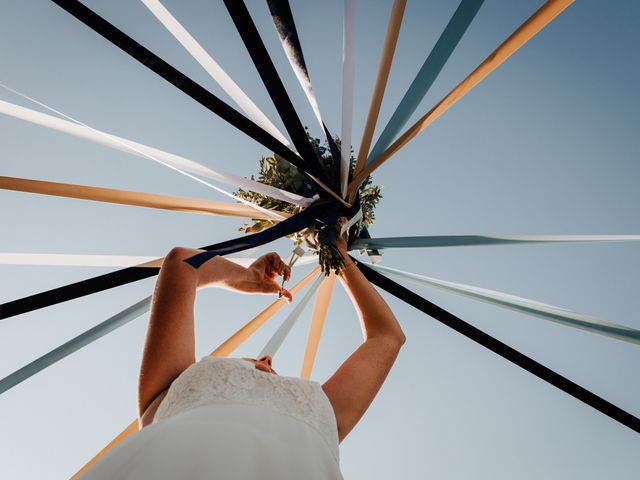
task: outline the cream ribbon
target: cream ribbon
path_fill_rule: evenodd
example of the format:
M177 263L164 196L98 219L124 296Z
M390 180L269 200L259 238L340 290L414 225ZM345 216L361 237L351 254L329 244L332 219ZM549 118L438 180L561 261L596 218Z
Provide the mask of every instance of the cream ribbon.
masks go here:
M306 345L301 369L300 378L309 379L313 368L329 305L336 276L333 270L329 276L322 282L318 290L314 307Z
M373 92L363 134L358 152L356 165L354 173L354 178L362 170L369 152L388 78L391 67L406 4L406 0L394 0L388 24ZM352 201L355 197L355 188L349 188L349 197Z
M215 170L183 157L98 130L82 123L42 103L1 84L0 86L9 90L71 120L65 120L33 110L0 100L0 113L32 123L43 126L101 144L111 148L152 160L199 182L227 196L258 209L262 208L192 175L194 174L242 189L259 193L301 206L308 206L314 200L289 192L285 191L219 170Z
M564 325L640 345L640 331L626 326L601 320L591 316L574 312L563 308L516 296L501 292L478 287L440 280L433 278L379 265L368 265L373 269L389 275L423 285L434 287L450 292L476 299L481 301Z
M253 121L285 145L289 145L289 141L285 137L245 93L215 61L195 39L158 0L141 0L153 14L187 51L207 72L247 115Z
M34 193L62 197L152 208L191 213L219 215L273 220L273 216L245 205L234 204L198 199L106 188L20 178L0 176L0 189ZM283 217L291 216L283 212L274 212Z
M355 77L356 25L356 0L344 0L343 34L342 81L342 105L341 128L341 154L340 179L341 195L346 199L350 164L352 140L353 101Z

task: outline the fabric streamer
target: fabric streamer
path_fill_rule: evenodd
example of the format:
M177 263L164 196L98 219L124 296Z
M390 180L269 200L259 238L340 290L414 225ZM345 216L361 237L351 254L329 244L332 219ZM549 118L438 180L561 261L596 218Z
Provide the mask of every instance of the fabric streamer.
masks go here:
M372 263L376 264L382 261L383 249L365 247L364 249ZM358 239L356 239L351 243L355 243L361 239L367 240L372 238L371 237L367 227L363 225L360 232ZM362 251L363 246L353 246L348 243L348 250L358 249Z
M149 296L79 335L0 380L0 395L6 391L76 351L145 314L149 311L152 297ZM268 320L274 314L286 304L286 300L282 299L274 302L218 347L211 355L224 356L229 354ZM292 295L296 294L310 282L320 269L316 268L313 272L291 288ZM242 259L226 258L242 265L245 260L255 261L255 259Z
M538 377L640 434L640 419L559 374L459 318L418 295L362 263L357 262L357 266L369 281L412 306L495 353L526 370Z
M321 284L318 290L309 329L301 370L300 377L306 379L310 378L317 353L332 293L336 277L333 271Z
M223 0L228 12L266 88L295 147L306 163L308 172L323 181L327 180L316 154L309 141L306 133L264 44L243 0Z
M176 39L234 101L250 119L285 145L289 144L287 139L234 81L215 61L195 39L162 4L159 0L141 0L154 15Z
M77 0L51 0L93 30L172 84L199 103L250 137L275 153L279 155L304 172L309 169L307 164L294 152L271 135L207 90L195 82L98 15ZM309 173L313 173L312 165Z
M216 249L205 248L206 251L184 260L195 268L198 268L207 261L215 256L220 255L215 251L229 249L229 248L236 252L237 244L247 243L247 240L254 242L260 241L260 244L267 243L276 239L304 229L316 222L322 213L332 209L332 205L322 204L318 204L310 207L282 222L273 226L268 229L246 237L242 237L225 242L220 243Z
M0 112L16 118L72 135L118 150L154 161L182 174L194 179L189 173L212 179L222 183L271 196L278 199L301 206L309 205L313 200L288 192L219 170L215 170L183 157L98 130L68 116L40 102L11 89L14 92L46 108L72 120L68 121L0 100ZM231 198L241 201L239 197L195 177L195 180Z
M18 253L0 252L0 265L22 265L45 266L84 267L125 267L136 266L146 268L160 267L163 261L163 257L145 256L99 255L65 254L43 253ZM308 256L296 259L291 266L296 267L317 263L317 256ZM226 259L245 267L250 266L257 258L231 257L226 255Z
M379 265L369 265L375 270L402 279L408 280L421 285L438 288L448 292L461 295L512 310L541 318L550 321L636 344L640 344L640 331L626 326L601 320L591 316L570 311L566 309L505 293L474 286L445 281Z
M304 243L300 245L296 245L292 251L283 262L291 269L306 253L308 249ZM281 281L281 290L278 296L282 296L282 291L284 288L284 281L285 283L284 276ZM317 260L317 258L311 257L306 257L304 260L312 259Z
M25 297L0 305L0 320L102 291L157 275L159 268L147 268L135 266L119 270ZM202 249L208 251L190 258L187 262L196 267L217 255L227 255L269 243L279 238L306 228L315 222L315 218L328 208L324 203L316 206L312 206L301 212L263 231L205 247Z
M358 238L351 243L349 248L353 249L366 248L414 248L437 247L480 246L491 245L520 244L551 243L573 243L596 242L613 242L636 241L640 240L640 235L517 235L495 236L469 235L452 235L448 236L426 236L404 237L370 238Z
M277 299L219 346L210 354L213 356L222 357L226 357L230 355L241 345L270 318L286 304L286 299ZM116 437L77 472L73 476L70 480L74 480L91 467L111 449L127 437L139 430L138 420L134 420ZM295 295L310 282L313 277L319 272L319 268L316 269L291 288L290 292Z
M267 4L284 51L295 74L311 106L317 121L329 145L334 161L334 170L328 175L329 185L339 191L340 175L341 153L322 119L318 103L306 64L297 30L290 5L288 0L267 0ZM334 185L333 178L339 183Z
M180 212L229 216L247 218L259 218L271 220L274 218L273 214L267 214L248 206L198 199L106 188L20 178L0 176L0 189L10 190L86 200L167 210ZM282 218L288 218L290 214L273 211Z
M460 4L433 48L393 114L367 158L366 164L370 163L388 147L415 111L439 74L453 52L485 0L462 0Z
M391 67L406 4L406 0L394 0L386 32L384 43L368 113L357 158L356 166L354 172L354 178L361 171L364 166L372 140L389 74ZM349 199L354 198L357 188L349 187Z
M361 221L363 214L362 209L360 208L355 215L348 219L345 223L341 225L340 234L341 235L342 235L346 232L353 226L357 223Z
M301 258L306 254L307 250L306 245L302 244L296 246L292 251L285 261L286 264L290 267L296 265L299 260L301 261L308 260L314 257L306 257L305 259Z
M343 37L342 80L342 105L341 128L341 151L340 174L340 189L342 197L347 198L347 188L349 177L352 140L353 99L354 93L355 73L356 31L356 0L344 0Z
M323 225L319 232L319 236L326 225L333 226L337 224L340 216L345 216L351 218L358 215L360 208L358 202L348 209L343 208L329 199L321 199L316 203L299 213L268 229L245 238L254 241L262 241L260 235L266 234L268 238L278 235L280 237L302 230L312 225ZM207 251L196 255L186 260L187 263L191 264L194 268L198 268L209 259L218 254ZM227 244L235 246L236 243L241 242L241 238L218 244L218 248L227 248ZM267 243L276 238L269 239L263 243ZM319 261L323 258L320 250Z
M286 298L279 298L235 333L215 350L210 354L214 356L228 356L269 319L283 307L287 305ZM319 274L319 267L315 267L308 275L295 285L289 289L290 293L295 297L310 281Z
M157 257L147 256L98 255L55 254L35 253L16 253L0 252L0 265L23 265L46 266L63 266L86 267L127 267L157 260Z
M118 328L147 313L149 310L151 302L151 296L149 296L72 339L16 371L4 378L0 380L0 394L1 394L44 369L83 347L93 342Z
M540 31L574 1L572 0L547 0L547 2L526 21L506 40L493 52L466 78L402 135L389 147L361 171L357 172L350 184L349 191L354 192L363 180L418 134L438 118L500 65L516 51Z
M321 129L325 130L323 120L322 120L318 103L306 64L292 12L288 0L267 0L267 4L284 51L291 66L310 104Z
M256 358L261 358L267 355L274 357L282 344L306 307L325 278L321 273L316 279L304 296L286 318L280 326L269 340L260 353Z

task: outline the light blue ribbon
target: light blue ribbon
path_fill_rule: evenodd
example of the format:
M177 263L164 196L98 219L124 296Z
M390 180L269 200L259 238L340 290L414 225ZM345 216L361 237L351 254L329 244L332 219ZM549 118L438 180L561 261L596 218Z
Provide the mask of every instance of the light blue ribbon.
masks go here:
M257 358L261 358L267 355L274 357L276 353L307 305L313 297L325 277L323 274L320 274L305 295L286 318L267 343Z
M413 114L435 80L472 21L482 4L484 0L462 0L459 6L419 71L370 153L366 161L367 165L377 158L391 143Z
M350 249L361 249L366 248L373 249L396 248L452 247L465 246L476 246L510 244L555 243L611 242L640 241L640 235L518 235L496 236L466 235L450 235L448 236L423 236L401 237L371 238L360 238L353 241L350 245Z
M149 296L72 339L9 375L0 381L0 394L1 394L51 365L64 358L74 352L146 313L150 309L151 297Z
M563 308L493 290L436 279L379 265L368 265L373 269L397 278L408 280L421 285L438 288L453 293L471 298L564 325L640 345L640 331L626 326L601 320L591 316L567 310Z

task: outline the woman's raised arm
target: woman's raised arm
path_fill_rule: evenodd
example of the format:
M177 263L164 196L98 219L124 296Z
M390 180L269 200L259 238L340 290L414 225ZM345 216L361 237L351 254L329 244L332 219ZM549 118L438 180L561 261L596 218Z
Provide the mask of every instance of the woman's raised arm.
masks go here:
M184 261L202 250L175 247L165 258L160 271L154 292L140 371L138 389L138 411L141 425L148 424L156 408L148 408L153 404L157 409L161 395L183 371L195 362L194 305L196 289L216 286L231 290L246 293L278 294L279 286L275 280L280 274L289 279L290 271L275 252L265 255L256 260L249 268L245 268L221 257L215 257L196 269ZM282 294L290 301L292 296L285 290ZM154 411L149 415L144 415L148 409Z
M323 389L332 404L337 421L339 440L342 441L358 422L373 400L383 383L405 341L405 337L391 309L347 255L345 242L341 239L339 246L346 266L339 274L339 278L352 300L360 319L365 339L363 344L343 363L329 380L323 384Z

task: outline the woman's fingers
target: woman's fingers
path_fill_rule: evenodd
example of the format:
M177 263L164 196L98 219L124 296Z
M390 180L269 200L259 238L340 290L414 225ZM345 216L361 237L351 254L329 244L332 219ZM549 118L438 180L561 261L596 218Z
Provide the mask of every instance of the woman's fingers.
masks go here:
M276 294L280 297L284 298L290 304L293 298L291 293L286 289L282 288L280 284L273 280L263 283L263 289L262 293L271 294Z
M270 252L260 257L250 268L254 268L263 275L262 285L258 287L258 291L269 294L278 294L285 298L290 303L292 299L292 295L286 290L282 289L280 284L276 280L280 275L283 279L283 283L289 280L291 275L291 269L281 258L276 252Z
M286 289L282 289L281 293L281 297L286 299L287 303L291 303L293 299L292 294L287 290Z
M270 266L274 272L280 272L281 268L284 264L278 254L274 252L272 252L266 255L268 255L268 261Z
M288 281L290 277L291 268L285 263L277 253L273 252L268 254L267 253L267 257L269 269L267 273L271 278L275 278L279 276L283 276L284 281Z
M291 269L290 267L285 265L284 268L283 272L282 274L285 282L289 280L290 278L291 273Z

